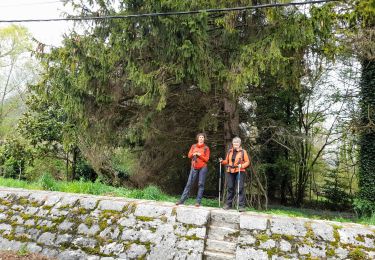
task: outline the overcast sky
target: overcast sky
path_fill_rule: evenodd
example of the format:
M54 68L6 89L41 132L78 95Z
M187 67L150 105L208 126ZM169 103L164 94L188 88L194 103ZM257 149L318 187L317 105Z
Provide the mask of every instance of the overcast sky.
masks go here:
M0 0L0 20L18 19L61 18L63 11L68 11L61 1L57 0ZM22 23L18 23L28 28L30 32L37 40L46 44L55 46L61 43L63 33L68 31L73 24L73 22L58 21L60 22L42 22ZM0 23L1 28L10 24L5 23Z

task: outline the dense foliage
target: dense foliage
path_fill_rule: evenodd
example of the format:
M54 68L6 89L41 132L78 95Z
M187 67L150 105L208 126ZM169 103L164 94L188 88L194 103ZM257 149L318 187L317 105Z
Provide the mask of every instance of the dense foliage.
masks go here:
M62 46L48 49L39 43L36 53L44 69L39 82L29 87L28 111L19 122L18 131L23 137L24 146L32 151L30 158L53 158L61 163L50 171L64 171L67 179L98 179L114 186L125 185L145 187L153 183L171 193L179 193L184 185L190 165L185 156L197 132L205 131L208 135L208 145L212 151L205 195L216 196L218 179L217 158L224 156L233 137L239 135L253 159L253 170L249 171L248 197L253 198L255 193L281 203L302 206L308 196L310 201L324 199L322 205L337 209L349 208L356 190L358 161L360 166L359 193L356 202L357 208L371 213L374 203L374 147L375 143L373 127L375 105L373 47L366 33L373 30L373 6L370 1L350 1L346 3L330 3L297 7L270 8L217 13L97 20L84 22L64 38ZM65 1L74 7L74 16L119 15L218 8L249 5L248 1L197 0L193 1L144 0L106 1L99 0L81 1ZM361 114L360 123L355 123L358 109L349 107L356 102L356 94L348 87L356 80L346 77L349 83L337 82L331 73L340 69L354 70L347 60L362 61L360 104ZM13 169L13 176L20 175L15 163L32 165L33 159L20 163L8 151L1 163L7 169ZM272 1L253 1L253 5ZM360 151L359 160L347 160L358 157L358 146ZM341 163L331 163L334 156ZM345 142L354 139L349 148ZM333 147L340 148L333 152L328 150ZM360 52L355 50L360 43Z

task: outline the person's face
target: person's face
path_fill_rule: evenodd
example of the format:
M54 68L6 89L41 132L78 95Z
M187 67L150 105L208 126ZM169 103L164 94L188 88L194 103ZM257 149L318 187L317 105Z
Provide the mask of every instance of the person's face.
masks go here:
M205 136L202 135L198 136L198 143L202 144L203 142L204 144L204 137Z
M236 141L231 144L233 144L233 148L237 150L240 148L240 143Z

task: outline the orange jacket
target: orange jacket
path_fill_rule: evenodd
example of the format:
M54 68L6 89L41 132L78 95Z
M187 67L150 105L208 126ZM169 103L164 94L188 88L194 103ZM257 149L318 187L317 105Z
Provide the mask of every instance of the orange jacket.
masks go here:
M191 164L194 169L200 169L206 166L209 159L210 154L210 150L209 149L205 144L201 144L201 145L197 143L198 144L193 144L190 149L188 154L188 158L192 159L192 163ZM201 155L200 156L196 156L196 158L193 158L193 154L198 151Z
M236 155L234 163L232 161L233 152L233 148L232 147L226 156L226 159L222 161L222 165L228 165L227 170L228 173L238 173L238 165L241 164L241 168L240 170L241 172L245 172L245 169L249 166L250 162L247 152L244 149L240 148ZM243 162L242 159L242 150L243 152Z

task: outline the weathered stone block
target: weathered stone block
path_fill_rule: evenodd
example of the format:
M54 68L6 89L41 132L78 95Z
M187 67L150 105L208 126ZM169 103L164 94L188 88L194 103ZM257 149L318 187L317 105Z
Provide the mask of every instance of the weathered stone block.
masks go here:
M240 215L238 212L234 211L215 210L211 210L211 223L216 226L226 227L230 228L237 229L239 228L240 220Z
M23 224L24 222L24 221L21 216L17 215L15 215L11 217L11 221L17 223L19 225Z
M89 228L84 224L80 224L78 227L78 234L82 234L90 236L96 235L100 230L99 226L95 224L93 225Z
M98 205L98 209L103 210L109 210L118 211L122 211L124 208L128 203L124 201L119 201L105 200L101 200Z
M27 251L33 253L38 253L42 251L42 247L38 246L36 243L30 242L32 243L28 243L27 246Z
M18 251L24 243L22 243L18 241L11 241L5 238L0 237L0 249L3 250L7 250Z
M1 223L0 226L0 230L7 231L11 231L12 230L12 226L8 224Z
M256 241L255 237L249 234L241 234L238 239L238 243L241 245L253 245Z
M192 208L186 207L178 207L176 211L177 215L177 221L182 223L189 224L197 225L199 226L206 225L210 214L210 210Z
M9 209L9 207L4 205L0 205L0 211L4 212Z
M37 229L33 228L32 228L28 230L26 230L26 233L30 235L30 237L32 240L36 240L39 235L40 235L41 231Z
M364 229L362 226L356 225L357 226L349 227L345 227L338 229L338 232L340 236L340 242L346 244L350 244L362 246L370 248L374 248L374 239L367 236L375 237L374 236L375 234L368 229Z
M124 246L115 242L108 244L100 247L100 252L104 254L110 255L113 254L117 255L124 251Z
M73 240L73 244L74 244L80 247L92 248L96 246L98 243L96 239L83 237L78 237Z
M36 215L36 216L45 218L49 216L49 210L41 208L35 213L33 214Z
M282 240L280 241L280 245L279 247L281 251L287 252L291 251L291 245L288 241Z
M298 247L298 251L300 255L308 255L312 257L326 257L326 245L322 244L318 245L311 246L307 245L303 245Z
M145 242L155 242L153 241L157 240L157 235L156 233L149 230L140 230L139 233L139 238L140 242L144 243Z
M268 260L268 256L267 252L260 250L255 249L250 247L251 248L245 248L237 247L236 254L236 260Z
M320 240L331 241L335 241L335 239L333 233L333 228L332 226L321 221L322 222L312 222L311 225L312 230L316 238Z
M150 221L147 220L143 221L142 220L138 220L136 226L135 224L134 228L140 229L138 230L145 229L155 229L164 224L163 223L160 219L154 219ZM140 216L139 218L141 218Z
M177 251L173 259L176 260L200 260L204 257L203 256L202 254L195 251L189 250L191 251L182 250L178 250L180 251Z
M98 202L99 202L98 199L92 198L80 198L79 200L80 206L86 209L91 210L95 209Z
M86 254L84 252L80 251L66 250L68 251L64 251L58 254L57 258L60 260L79 260L86 259Z
M118 223L120 225L126 227L134 227L136 225L136 221L135 217L131 215L131 216L124 217L119 220Z
M53 217L57 217L66 216L69 214L69 211L65 210L58 209L56 208L52 208L49 213L49 216L53 218Z
M8 239L1 237L0 238L0 248L3 250L10 250L11 244L13 242L8 240Z
M38 221L37 225L44 227L49 227L49 228L53 226L54 224L52 221L44 219L42 219Z
M57 235L56 241L55 244L58 245L69 243L71 243L73 239L73 236L69 234L64 234L60 235Z
M129 241L133 241L138 240L140 235L138 231L130 229L126 230L124 230L121 237L121 240Z
M147 252L147 248L143 245L132 244L128 250L127 249L127 254L129 258L134 259L134 258L138 258L146 254Z
M161 206L156 204L146 203L141 203L143 204L138 204L135 210L134 215L137 216L142 216L154 218L158 218L162 216L170 216L172 212L172 207L165 206Z
M107 239L117 239L120 233L120 231L118 227L111 226L106 228L101 232L100 232L99 236L100 236Z
M179 249L187 250L191 250L199 253L203 253L205 241L203 240L189 240L184 238L177 242L177 246L175 246Z
M53 206L61 200L61 195L49 195L45 201L44 206L51 207Z
M206 227L203 227L199 228L192 228L187 230L186 235L187 236L194 236L198 238L204 239L206 236Z
M295 254L291 254L291 255L286 256L272 255L271 260L298 260L301 258L297 258L299 257Z
M44 248L43 249L41 253L42 254L51 258L55 258L59 253L56 249L46 247Z
M87 260L100 260L100 256L92 255L88 255L87 258ZM103 259L102 257L101 259Z
M14 232L17 236L18 235L24 234L25 230L26 229L22 226L16 226Z
M0 198L2 199L6 199L7 198L9 194L11 194L13 193L9 190L0 190Z
M66 231L71 229L74 225L75 224L66 220L64 220L58 227L59 230Z
M260 216L248 214L243 214L241 215L240 216L240 227L241 229L258 230L266 230L267 228L267 224L268 218L263 217L265 216Z
M31 207L27 207L24 212L26 214L30 215L34 215L39 209L37 207L33 207L29 206Z
M77 202L80 198L80 196L71 195L67 195L63 197L62 197L60 201L54 206L57 208L64 208L68 207L70 208L74 207Z
M158 236L162 238L156 245L151 247L151 251L148 255L147 259L162 259L164 260L173 259L176 253L176 249L175 247L177 239L176 235L173 232L174 230L172 225L168 224L166 224L161 228L157 230L157 232Z
M335 249L335 253L338 258L343 259L347 258L349 251L343 248L340 247Z
M56 237L56 234L50 233L51 232L47 232L42 234L41 234L37 241L42 244L47 245L54 245L54 241Z
M35 220L33 219L29 219L27 220L26 220L24 224L25 226L29 226L30 227L35 225Z
M46 201L47 195L47 194L43 192L34 192L36 193L32 193L29 197L29 201L30 200L34 202L36 202L40 204L44 204L45 199Z
M264 242L262 242L259 246L259 248L266 249L270 249L275 247L276 246L276 242L273 240L268 240Z
M271 231L272 233L288 235L297 236L305 236L307 232L306 228L305 227L306 220L297 218L279 217L273 216L271 220Z

